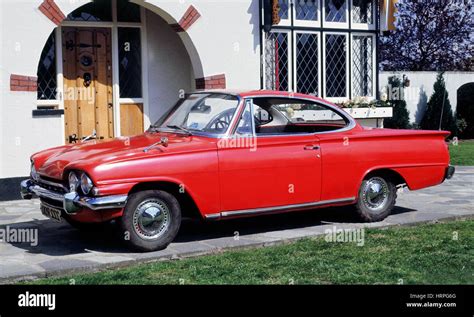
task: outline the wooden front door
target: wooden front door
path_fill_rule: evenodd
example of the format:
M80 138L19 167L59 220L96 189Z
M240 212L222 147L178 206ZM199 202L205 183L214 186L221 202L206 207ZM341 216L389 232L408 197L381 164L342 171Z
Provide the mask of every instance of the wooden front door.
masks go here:
M64 27L62 32L63 40L62 44L63 58L64 89L63 93L65 116L65 137L66 143L74 143L90 135L95 131L97 139L109 139L114 137L114 127L112 89L112 67L111 44L111 33L109 28L86 28Z

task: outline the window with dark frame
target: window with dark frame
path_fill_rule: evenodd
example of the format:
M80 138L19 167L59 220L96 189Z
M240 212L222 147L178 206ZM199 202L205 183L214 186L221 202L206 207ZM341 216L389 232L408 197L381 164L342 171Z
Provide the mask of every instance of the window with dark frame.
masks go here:
M347 97L347 82L346 77L347 71L346 48L346 42L347 36L344 34L325 34L325 67L326 81L325 79L326 93L326 97Z
M362 96L364 97L373 95L373 36L354 35L352 39L352 91L354 96Z
M65 20L68 21L95 21L93 22L103 21L112 22L112 1L108 0L93 0L95 1L86 4L80 7L69 14L67 16Z
M41 54L40 60L38 65L37 74L37 100L56 100L57 86L56 54L56 50L55 31L53 31L48 38Z
M118 30L119 58L119 76L120 98L142 98L142 86L141 69L142 65L141 56L140 28L129 28L119 27Z
M352 20L354 23L358 23L371 24L373 23L374 0L352 0Z
M374 85L375 75L374 55L376 49L374 41L376 30L362 25L374 25L376 17L375 0L298 0L286 1L278 0L280 5L284 4L284 10L280 9L280 17L288 19L287 24L281 24L270 33L266 33L263 42L263 71L264 75L263 88L268 89L295 91L303 93L318 95L321 89L324 98L353 98L359 96L375 97ZM349 17L354 24L352 30L363 28L367 30L367 35L363 34L359 37L350 34L351 30L348 23ZM318 11L322 13L323 21L319 23ZM289 5L285 6L288 1Z
M289 60L288 33L281 33L275 32L273 33L267 33L265 41L265 75L266 73L265 82L265 89L288 91L289 89Z
M297 80L296 87L298 92L315 95L319 95L318 89L319 85L319 60L318 56L319 52L318 37L319 35L315 33L296 33L296 76Z

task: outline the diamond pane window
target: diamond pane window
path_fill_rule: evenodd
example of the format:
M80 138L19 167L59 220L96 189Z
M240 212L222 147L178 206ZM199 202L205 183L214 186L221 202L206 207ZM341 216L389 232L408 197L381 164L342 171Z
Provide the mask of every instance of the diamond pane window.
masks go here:
M37 74L37 100L56 100L56 90L57 86L56 69L55 39L55 30L50 35L42 51L38 67Z
M299 20L317 21L318 19L318 8L319 0L295 0L295 11L296 19Z
M318 95L319 72L318 61L318 35L310 33L298 33L296 36L296 63L297 91L303 93Z
M136 4L132 3L127 0L117 0L117 20L120 22L140 22L140 7Z
M325 68L326 78L325 82L326 88L326 97L347 97L347 85L346 72L347 68L346 59L346 35L336 34L326 34L325 53Z
M120 96L122 98L141 98L142 96L141 59L140 30L139 28L118 28L119 56L119 74Z
M359 23L372 24L373 22L373 7L374 3L373 0L353 0L352 5L352 18L354 23Z
M94 0L93 2L85 4L72 12L67 16L65 20L68 21L112 21L112 17L111 0Z
M265 49L264 53L265 59L265 89L288 91L289 89L289 76L288 33L267 33L265 41Z
M352 83L353 97L360 96L373 96L373 38L370 36L353 36L352 49L353 70L352 79Z
M345 22L347 21L346 14L347 4L347 0L325 0L325 20L328 22Z
M282 20L283 19L288 19L289 17L289 0L278 0L279 8L280 6L279 15Z

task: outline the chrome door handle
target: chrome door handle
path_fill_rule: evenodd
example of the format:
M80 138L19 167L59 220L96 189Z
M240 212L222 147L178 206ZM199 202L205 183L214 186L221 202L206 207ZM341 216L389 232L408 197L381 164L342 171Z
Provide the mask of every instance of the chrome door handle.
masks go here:
M320 148L319 146L315 145L308 145L304 147L304 150L319 150Z

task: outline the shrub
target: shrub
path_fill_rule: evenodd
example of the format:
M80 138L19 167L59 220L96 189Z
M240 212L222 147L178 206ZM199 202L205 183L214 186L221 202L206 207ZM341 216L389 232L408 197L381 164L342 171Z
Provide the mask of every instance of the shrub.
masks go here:
M436 81L434 84L434 91L427 104L426 110L420 124L421 128L427 130L438 130L440 126L440 120L441 118L441 129L444 130L451 131L453 137L456 133L456 125L447 92L445 86L445 82L443 76L443 72L440 72L437 77Z

